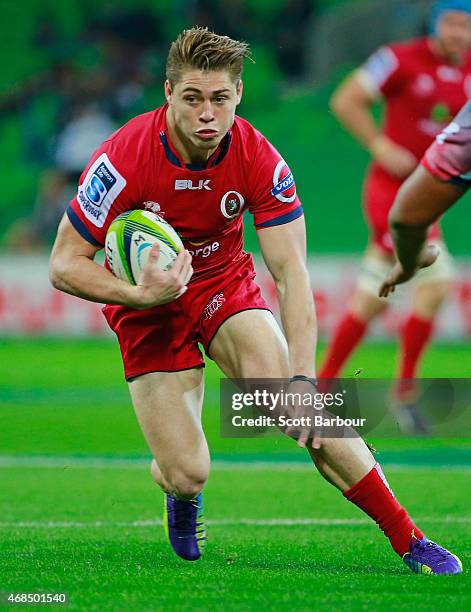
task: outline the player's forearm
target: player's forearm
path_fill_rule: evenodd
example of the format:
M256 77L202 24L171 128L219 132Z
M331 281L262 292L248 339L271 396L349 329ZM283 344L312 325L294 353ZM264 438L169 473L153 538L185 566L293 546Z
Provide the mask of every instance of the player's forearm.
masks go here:
M406 273L415 269L427 237L428 228L439 219L441 215L463 195L465 189L452 183L442 181L433 176L423 167L419 165L412 175L403 183L389 214L389 222L398 260Z
M419 258L426 241L428 226L410 226L396 221L391 223L391 229L396 256L404 271L408 273L414 271L418 265Z
M62 291L93 302L124 305L131 305L133 301L133 286L117 278L109 271L85 256L77 255L65 258L51 257L50 268L50 280L54 287Z
M308 273L304 266L297 266L286 270L282 278L276 282L282 322L289 349L291 375L303 374L311 377L315 377L315 355L317 340L317 326L314 302Z

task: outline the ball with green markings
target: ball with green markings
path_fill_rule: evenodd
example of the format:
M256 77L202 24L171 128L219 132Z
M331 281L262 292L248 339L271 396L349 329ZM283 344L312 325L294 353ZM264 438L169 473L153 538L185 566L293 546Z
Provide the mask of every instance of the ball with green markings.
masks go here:
M113 220L107 232L105 244L105 253L108 264L113 274L119 278L136 286L141 271L148 259L151 248L154 243L159 243L160 251L157 267L163 270L167 270L171 268L179 252L184 248L180 237L170 224L161 217L149 211L141 210L132 210L121 214Z

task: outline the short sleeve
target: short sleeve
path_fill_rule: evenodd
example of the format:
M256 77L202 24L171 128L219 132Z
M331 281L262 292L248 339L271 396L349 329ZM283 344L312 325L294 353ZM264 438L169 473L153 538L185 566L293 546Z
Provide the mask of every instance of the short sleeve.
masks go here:
M443 181L452 182L466 188L471 187L471 102L468 102L456 117L438 136L426 152L421 163L432 175Z
M372 95L377 96L381 94L386 97L391 94L401 86L404 78L403 62L401 62L398 52L387 46L383 46L373 53L361 67L357 71L356 76L362 84Z
M123 212L137 207L143 199L140 193L136 179L135 164L128 165L118 144L115 140L109 140L104 142L93 155L88 165L80 177L77 194L70 204L67 210L68 217L74 227L87 241L96 246L104 246L107 229L114 218Z
M249 174L250 178L249 184L252 188L248 200L248 208L254 217L254 222L256 229L264 228L288 223L303 215L303 210L296 192L296 185L292 172L285 161L278 152L264 137L260 135L260 139L257 149Z

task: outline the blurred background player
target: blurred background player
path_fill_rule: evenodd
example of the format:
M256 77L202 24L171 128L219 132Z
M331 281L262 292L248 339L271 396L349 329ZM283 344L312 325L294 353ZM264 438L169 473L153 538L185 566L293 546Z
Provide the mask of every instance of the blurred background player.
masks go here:
M427 151L419 166L403 185L390 212L389 218L397 262L381 287L380 296L386 297L395 290L396 285L405 282L414 276L420 268L432 263L441 254L432 246L426 246L426 240L430 226L468 190L471 185L471 102L468 102L453 121L437 138Z
M356 291L330 342L320 373L321 378L333 378L338 375L349 356L362 339L372 321L387 308L388 304L378 297L378 290L393 261L393 246L387 220L389 211L402 182L412 173L426 149L448 121L455 115L471 93L471 0L445 0L434 4L429 36L380 48L336 90L331 101L331 108L344 127L371 153L372 161L364 185L364 209L370 233L370 237ZM428 427L414 406L414 390L411 379L415 378L420 358L432 336L434 319L451 288L453 275L449 256L441 238L439 228L435 225L430 230L430 239L440 244L441 257L435 264L420 274L414 294L412 311L401 328L398 379L394 393L398 419L405 430L423 434ZM385 103L385 120L382 130L376 125L371 107L381 97Z

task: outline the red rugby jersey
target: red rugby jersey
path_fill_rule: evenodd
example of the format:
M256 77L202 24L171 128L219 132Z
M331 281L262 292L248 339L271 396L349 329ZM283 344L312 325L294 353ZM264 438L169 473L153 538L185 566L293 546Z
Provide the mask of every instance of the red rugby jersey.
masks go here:
M468 102L454 119L436 139L434 143L428 148L421 162L424 167L433 175L441 180L457 183L467 188L471 187L471 102Z
M249 256L243 251L243 214L246 209L253 215L256 229L287 223L301 216L303 211L297 195L293 176L285 161L265 137L242 118L236 117L233 125L205 166L185 165L171 141L166 128L166 105L151 112L135 117L116 132L95 152L79 181L78 193L67 210L68 217L77 231L87 240L96 246L103 246L109 225L116 216L129 209L149 209L166 219L181 236L185 246L192 254L195 277L217 272L235 260L245 261Z
M433 51L428 38L421 38L383 47L372 55L360 69L359 74L365 85L381 93L385 101L384 133L394 141L411 151L419 160L433 140L452 119L471 95L471 52L467 55L465 61L459 66L448 63Z

